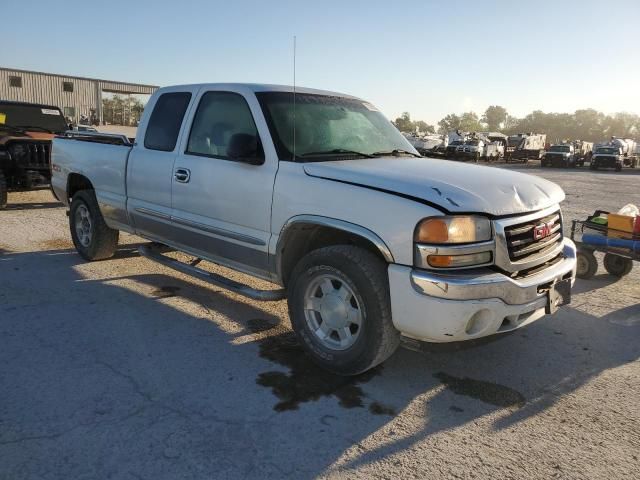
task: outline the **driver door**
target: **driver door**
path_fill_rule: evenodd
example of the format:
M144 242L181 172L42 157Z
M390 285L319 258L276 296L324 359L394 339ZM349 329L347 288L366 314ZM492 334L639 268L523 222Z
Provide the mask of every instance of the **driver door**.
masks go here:
M263 276L268 276L268 245L270 237L271 207L273 186L278 164L276 156L266 159L260 138L270 138L259 106L253 92L223 91L203 89L196 100L197 108L188 132L183 137L183 143L174 164L174 175L172 179L172 222L177 241L185 250L197 253L218 263ZM251 158L234 159L233 146L241 138L255 138L258 147ZM257 112L259 121L254 120Z

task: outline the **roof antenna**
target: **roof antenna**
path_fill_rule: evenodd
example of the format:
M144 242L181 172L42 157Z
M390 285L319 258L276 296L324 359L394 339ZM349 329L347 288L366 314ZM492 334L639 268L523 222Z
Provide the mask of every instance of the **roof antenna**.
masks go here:
M296 37L294 34L293 39L293 159L294 163L296 159Z

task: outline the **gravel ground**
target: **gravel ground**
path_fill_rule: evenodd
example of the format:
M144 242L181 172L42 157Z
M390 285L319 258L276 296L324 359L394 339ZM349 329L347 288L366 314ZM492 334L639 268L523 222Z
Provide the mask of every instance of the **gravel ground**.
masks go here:
M134 249L141 239L123 234L122 247L114 259L95 263L84 263L71 247L65 211L46 190L9 194L10 207L0 217L0 479L171 479L194 478L638 478L640 467L640 264L628 277L616 282L602 270L592 281L578 281L571 306L520 331L476 345L423 348L421 352L400 349L383 367L353 380L330 376L310 364L291 335L284 302L256 303L183 276L137 256ZM565 219L583 218L597 208L616 210L626 202L640 204L640 176L635 172L609 173L584 170L546 170L519 168L555 181L566 190Z

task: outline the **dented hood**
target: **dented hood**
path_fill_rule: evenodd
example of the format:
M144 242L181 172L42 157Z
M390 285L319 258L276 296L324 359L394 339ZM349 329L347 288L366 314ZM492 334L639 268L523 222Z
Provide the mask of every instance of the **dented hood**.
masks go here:
M426 158L391 157L312 163L305 164L304 169L307 175L373 188L416 198L436 205L449 212L475 212L498 216L515 214L539 210L561 202L565 196L563 190L556 184L535 176L504 169Z

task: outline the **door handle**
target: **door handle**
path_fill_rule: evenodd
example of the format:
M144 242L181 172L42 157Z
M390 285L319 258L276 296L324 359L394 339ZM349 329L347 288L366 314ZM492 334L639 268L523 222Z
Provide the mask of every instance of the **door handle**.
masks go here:
M190 179L190 170L185 168L177 168L174 173L174 178L175 178L177 182L184 183L188 183Z

